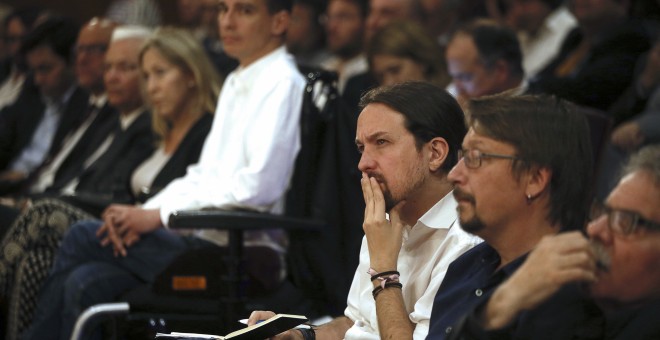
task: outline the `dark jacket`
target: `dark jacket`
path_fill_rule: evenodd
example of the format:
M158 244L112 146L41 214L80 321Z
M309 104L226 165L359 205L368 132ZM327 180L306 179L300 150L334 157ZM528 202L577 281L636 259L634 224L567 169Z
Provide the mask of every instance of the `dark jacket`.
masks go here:
M530 82L530 90L535 93L549 93L581 105L607 110L629 85L633 78L636 61L642 53L650 48L649 36L645 27L638 23L629 22L619 25L603 35L598 43L591 47L585 60L570 76L559 77L554 74L556 69L569 57L582 41L583 36L579 28L574 29L566 37L556 58L534 78Z
M44 114L45 106L37 88L26 84L15 103L3 109L0 113L0 171L5 170L8 166L23 150L31 141L35 131ZM80 125L84 119L84 114L88 101L88 95L82 88L76 88L63 109L59 124L50 147L47 157L57 152L65 136Z

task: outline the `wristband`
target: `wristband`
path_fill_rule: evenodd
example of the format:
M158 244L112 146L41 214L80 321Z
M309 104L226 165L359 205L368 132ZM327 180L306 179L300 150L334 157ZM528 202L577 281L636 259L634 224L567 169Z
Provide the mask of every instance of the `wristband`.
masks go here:
M300 331L302 335L304 340L314 340L316 339L316 335L314 329L310 327L311 328L301 328L297 330Z

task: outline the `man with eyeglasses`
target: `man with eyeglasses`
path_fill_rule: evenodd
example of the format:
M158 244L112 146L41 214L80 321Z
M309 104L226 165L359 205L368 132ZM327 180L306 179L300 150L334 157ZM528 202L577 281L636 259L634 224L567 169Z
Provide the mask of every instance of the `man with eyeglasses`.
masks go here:
M526 323L543 317L549 327L562 328L567 327L551 315L538 313L539 309L557 299L557 292L568 286L584 286L602 312L595 313L592 319L575 327L573 334L590 334L591 338L606 339L660 339L660 326L657 321L660 310L660 207L660 145L644 148L631 158L619 183L610 194L604 205L592 209L591 222L587 227L588 241L579 231L545 238L530 255L524 265L505 283L495 291L489 301L468 316L459 331L461 339L487 339L496 334L513 337L519 327L514 320L531 314L535 319L527 317ZM588 308L589 304L582 305L559 305L563 312L578 308ZM543 337L543 333L531 333L534 338Z
M459 153L460 159L447 176L454 186L453 194L457 201L460 225L466 231L482 238L486 241L465 253L451 264L434 300L428 339L442 339L451 337L461 317L483 302L524 263L528 253L547 236L556 234L571 227L581 227L586 220L589 189L587 185L592 163L587 120L565 102L549 97L499 95L469 100L467 113L469 129ZM581 312L556 314L568 327L586 318ZM528 338L529 333L543 327L543 323L525 322L518 336ZM566 335L563 328L543 329L556 338ZM566 292L566 303L581 303L580 298L575 299L569 288Z

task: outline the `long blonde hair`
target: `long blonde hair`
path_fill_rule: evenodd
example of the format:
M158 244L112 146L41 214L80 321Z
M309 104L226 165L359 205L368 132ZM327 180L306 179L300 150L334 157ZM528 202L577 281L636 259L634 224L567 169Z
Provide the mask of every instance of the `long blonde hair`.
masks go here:
M139 55L140 66L147 50L154 49L168 61L182 70L184 74L188 74L193 77L195 84L193 88L195 95L192 113L202 116L206 111L213 114L222 84L221 78L200 43L186 30L170 27L163 27L156 30L144 43ZM153 129L159 136L163 137L169 133L171 126L162 118L157 113L152 114Z

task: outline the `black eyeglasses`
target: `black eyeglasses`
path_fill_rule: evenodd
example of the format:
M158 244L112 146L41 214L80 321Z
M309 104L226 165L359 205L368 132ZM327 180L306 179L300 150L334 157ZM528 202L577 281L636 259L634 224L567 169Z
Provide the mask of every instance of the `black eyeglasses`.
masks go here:
M604 215L607 215L608 226L610 230L616 233L624 235L629 235L641 228L642 229L660 231L660 223L658 223L644 219L637 213L627 210L615 209L597 202L592 204L590 214L590 218L593 222Z
M462 150L458 150L458 160L463 159L466 166L471 169L475 169L481 167L482 159L487 158L500 159L517 160L521 160L517 156L505 155L488 153L484 153L479 150L475 149Z

